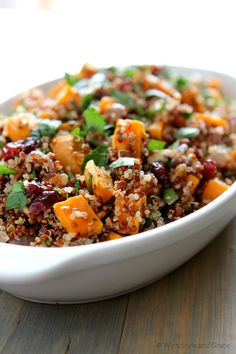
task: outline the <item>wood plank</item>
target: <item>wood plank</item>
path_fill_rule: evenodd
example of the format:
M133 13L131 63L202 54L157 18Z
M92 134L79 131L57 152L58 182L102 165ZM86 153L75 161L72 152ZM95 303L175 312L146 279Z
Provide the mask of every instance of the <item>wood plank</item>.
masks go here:
M8 339L14 332L18 326L20 319L21 314L24 306L24 301L10 296L2 291L0 291L0 353L4 353L3 347L4 348Z
M25 302L22 312L13 319L12 315L7 315L7 310L14 312L15 311L10 309L11 304L19 309L19 302L22 304L21 300L15 299L9 295L5 294L3 301L5 308L5 313L1 314L2 328L4 323L7 324L8 329L1 332L0 343L1 353L14 354L23 354L27 353L42 354L50 354L54 353L59 354L116 354L118 349L121 334L128 300L128 296L91 304L75 305L48 305L29 303ZM15 319L19 316L18 321Z
M173 273L157 283L131 294L120 347L119 354L142 354L146 353L151 354L193 354L197 353L208 354L236 354L236 311L235 307L236 291L236 279L235 275L236 263L236 246L232 250L232 245L236 244L236 220L227 227L227 229L205 249L195 257Z

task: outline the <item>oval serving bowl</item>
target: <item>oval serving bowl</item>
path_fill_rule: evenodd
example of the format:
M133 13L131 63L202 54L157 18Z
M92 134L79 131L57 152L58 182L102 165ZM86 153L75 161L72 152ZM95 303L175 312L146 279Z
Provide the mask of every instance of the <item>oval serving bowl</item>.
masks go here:
M0 243L0 288L16 296L37 302L56 303L78 303L95 301L117 296L134 290L151 283L161 278L189 259L205 246L223 229L236 213L235 205L236 199L236 182L228 190L212 202L199 210L174 222L140 234L106 242L82 246L59 248L41 248ZM199 73L205 78L216 76L221 80L224 93L236 99L236 79L227 75L203 70L175 67L168 67L175 74L188 76L194 73ZM11 99L0 105L0 112L6 112L10 109ZM46 91L57 81L52 81L38 87Z

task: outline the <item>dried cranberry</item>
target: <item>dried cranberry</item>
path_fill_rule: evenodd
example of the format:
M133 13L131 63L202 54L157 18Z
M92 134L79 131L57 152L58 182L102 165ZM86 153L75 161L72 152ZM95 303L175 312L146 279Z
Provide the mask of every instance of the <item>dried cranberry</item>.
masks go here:
M25 151L23 152L28 153L36 149L36 148L38 144L37 140L30 138L25 139L27 140L20 140L16 142L10 142L5 145L2 150L2 157L5 161L6 160L10 158L14 158L20 151Z
M158 180L158 182L162 184L166 184L168 180L167 171L167 170L163 165L158 162L153 162L151 166L151 171L155 176Z
M216 162L214 160L208 159L203 162L203 174L206 179L210 179L214 177L217 171L216 164Z
M36 196L35 196L29 207L29 212L32 214L37 215L41 212L51 208L53 205L61 200L60 195L56 192L52 190L51 191L47 190L46 190Z
M27 197L31 198L32 197L42 193L46 190L46 187L39 184L33 181L34 182L29 182L27 186Z
M5 145L2 150L2 155L1 157L5 160L10 158L14 158L21 150L22 146L21 142L10 142Z
M154 75L155 75L159 74L162 69L160 66L152 65L151 69L151 73Z
M121 82L119 83L118 88L119 90L124 91L130 91L132 82L130 78L123 78Z
M35 139L29 138L25 140L22 144L22 151L23 151L28 154L29 153L34 150L35 150L38 145L38 141Z

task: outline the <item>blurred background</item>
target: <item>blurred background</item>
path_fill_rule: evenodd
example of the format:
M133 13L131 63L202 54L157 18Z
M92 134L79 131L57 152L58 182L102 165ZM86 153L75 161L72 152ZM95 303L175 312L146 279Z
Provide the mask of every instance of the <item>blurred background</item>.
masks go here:
M22 90L40 83L63 75L65 71L76 72L85 61L95 65L117 65L149 63L181 65L191 67L205 68L225 72L236 76L235 29L235 0L200 0L196 1L184 0L98 0L0 0L0 100L17 93Z

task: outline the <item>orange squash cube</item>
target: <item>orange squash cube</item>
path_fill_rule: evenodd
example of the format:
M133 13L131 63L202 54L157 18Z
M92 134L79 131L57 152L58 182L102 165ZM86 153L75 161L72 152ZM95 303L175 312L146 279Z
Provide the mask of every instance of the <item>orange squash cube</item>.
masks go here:
M203 191L202 199L205 200L211 201L215 199L229 188L229 186L217 179L212 179L208 181Z
M51 88L48 93L48 96L53 99L56 99L59 93L66 85L66 81L65 80L61 80Z
M181 93L176 90L170 84L164 80L156 76L151 74L147 74L144 79L143 86L144 90L155 89L159 90L174 98L178 100L181 100Z
M100 113L102 114L107 112L111 108L113 103L115 103L115 101L113 97L105 96L103 97L102 97L99 103Z
M96 68L95 68L91 65L87 63L82 67L82 68L78 75L81 78L89 78L95 74L96 74L97 70Z
M54 211L58 219L61 223L67 232L76 234L82 237L88 237L94 235L100 234L103 228L103 224L99 218L96 215L84 197L82 195L78 196L72 197L64 201L54 204Z
M201 180L194 175L191 174L187 176L187 183L191 182L190 193L193 195L200 181Z
M112 231L110 231L108 235L108 240L113 240L121 238L125 237L124 236Z
M91 187L93 192L101 201L105 203L109 201L112 197L113 193L113 184L112 179L109 174L109 173L97 166L95 164L93 160L89 160L91 161L88 161L85 168L85 173L84 171L86 186L88 190L89 188L90 180L91 178Z
M225 119L211 115L212 114L198 113L195 115L195 119L199 119L204 121L207 125L217 126L221 126L226 127L227 125L227 121Z
M84 153L81 149L81 141L69 134L66 135L58 136L57 136L53 139L52 144L52 151L54 152L56 159L60 161L61 164L65 171L69 169L74 174L81 173L81 168L85 155ZM89 152L88 150L87 153Z
M123 119L119 119L116 124L116 126L112 142L112 148L118 151L120 156L124 156L140 158L142 151L142 145L146 138L145 127L143 123L139 121L135 120Z
M57 102L60 104L68 104L72 102L79 103L80 97L77 91L71 86L67 84L59 91L59 92L56 98Z
M150 135L151 138L159 140L163 140L163 135L164 123L161 121L156 121L149 126L148 131Z
M220 81L216 78L212 78L210 79L209 79L207 84L209 88L220 89L221 87L221 85Z
M33 114L29 113L21 113L13 116L7 117L4 123L4 132L7 137L11 140L13 141L17 141L23 139L24 139L30 136L30 132L38 127L38 121L36 117Z
M118 223L119 229L118 231L124 234L135 234L139 232L140 225L142 224L143 220L144 211L146 207L147 202L146 195L140 196L138 200L131 199L129 196L123 195L125 194L117 190L116 194L115 207L115 214L118 218Z

